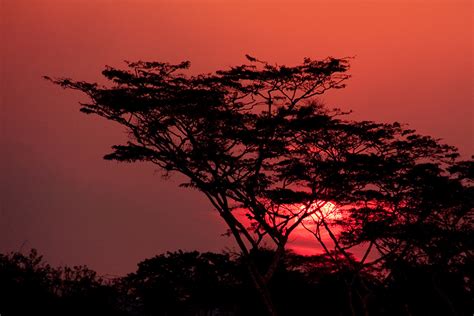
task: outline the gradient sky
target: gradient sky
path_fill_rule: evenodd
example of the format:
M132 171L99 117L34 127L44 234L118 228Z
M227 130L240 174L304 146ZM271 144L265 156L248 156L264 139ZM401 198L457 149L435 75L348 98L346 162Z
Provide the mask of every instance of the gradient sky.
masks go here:
M120 164L101 160L110 146L125 139L124 131L108 122L79 114L77 102L85 99L78 93L62 90L41 79L42 75L63 76L92 81L100 80L100 72L105 65L121 66L123 60L192 61L191 73L207 72L245 62L244 53L269 61L287 64L297 64L306 56L314 58L355 56L347 88L323 96L327 104L353 110L357 119L405 122L420 132L444 139L448 143L459 147L465 158L474 153L473 128L473 1L444 0L380 1L223 1L65 0L0 0L1 51L0 173L0 252L37 248L51 264L86 264L102 273L119 274L133 271L138 261L164 251L181 249L218 251L234 245L231 239L221 236L226 228L199 192L177 188L180 179L164 181L152 166Z

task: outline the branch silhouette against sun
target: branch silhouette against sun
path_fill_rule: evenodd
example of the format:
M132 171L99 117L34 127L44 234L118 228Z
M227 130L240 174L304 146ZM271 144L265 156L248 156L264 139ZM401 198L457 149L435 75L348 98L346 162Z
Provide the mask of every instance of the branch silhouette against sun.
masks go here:
M113 146L113 152L105 155L105 159L126 162L144 161L153 163L167 174L177 172L189 179L182 186L196 189L204 194L225 222L247 261L250 274L270 314L277 315L267 287L283 255L290 235L302 224L311 231L328 254L338 253L350 259L349 249L368 242L368 251L357 264L363 265L374 247L382 258L409 246L400 244L395 236L369 234L367 225L389 223L395 230L408 223L416 222L410 211L422 212L419 204L430 201L416 200L419 189L410 177L416 177L416 172L437 167L442 169L453 165L458 155L455 149L427 136L421 136L397 123L383 124L366 121L354 121L347 118L348 112L326 108L315 98L329 90L343 88L348 77L349 58L306 59L298 66L273 65L247 55L248 63L210 74L191 76L185 74L191 63L127 62L128 69L106 68L102 73L112 84L107 86L64 78L47 79L65 88L83 91L90 99L90 103L81 103L81 112L94 114L123 125L129 133L128 143ZM274 258L264 271L256 267L251 254L269 243L275 248ZM331 212L345 213L330 220L342 231L334 232L323 207L331 202L336 206ZM329 233L335 249L330 249L321 238L322 229Z

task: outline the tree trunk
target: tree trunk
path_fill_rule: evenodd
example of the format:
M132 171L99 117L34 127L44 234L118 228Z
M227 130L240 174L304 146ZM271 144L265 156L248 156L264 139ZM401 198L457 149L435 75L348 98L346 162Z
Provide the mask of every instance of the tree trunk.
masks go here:
M256 267L254 263L250 261L252 259L247 258L248 262L247 261L247 266L251 277L255 287L258 292L267 311L269 316L278 316L278 314L271 298L270 292L266 283L263 276L259 272Z

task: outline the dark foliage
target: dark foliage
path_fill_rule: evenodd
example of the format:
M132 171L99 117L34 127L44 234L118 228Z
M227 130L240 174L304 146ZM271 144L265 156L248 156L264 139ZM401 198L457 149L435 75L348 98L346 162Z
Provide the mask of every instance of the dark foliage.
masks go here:
M181 252L167 253L139 262L137 271L120 278L105 280L86 267L54 268L44 263L41 256L33 251L27 256L17 253L0 256L0 313L6 316L39 314L44 315L106 315L153 316L158 315L175 316L227 316L262 315L265 310L250 280L242 257L213 253ZM342 268L327 255L313 256L302 256L287 252L269 286L280 315L420 315L470 315L473 307L472 288L467 287L463 276L456 271L438 270L434 267L421 264L417 267L400 265L392 271L387 282L378 277L376 271L366 270L355 275L350 263L341 258ZM271 263L273 251L265 250L252 255L261 268ZM365 308L354 302L353 296L368 290ZM348 279L354 280L347 284Z
M96 272L91 270L84 266L54 268L44 262L34 249L26 256L20 253L13 253L6 255L0 254L0 314L5 315L78 315L127 315L116 306L118 293L112 284L97 276Z

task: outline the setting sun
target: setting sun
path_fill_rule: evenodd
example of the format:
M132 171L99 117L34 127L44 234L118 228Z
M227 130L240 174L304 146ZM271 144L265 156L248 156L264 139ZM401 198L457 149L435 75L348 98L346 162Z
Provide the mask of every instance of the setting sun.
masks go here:
M314 222L321 221L322 219L326 220L335 219L339 217L335 203L322 201L317 201L308 207L304 205L299 206L300 211L304 214L298 217L306 216L301 223L305 224L314 224ZM299 220L295 217L295 221ZM305 214L310 214L309 216Z

